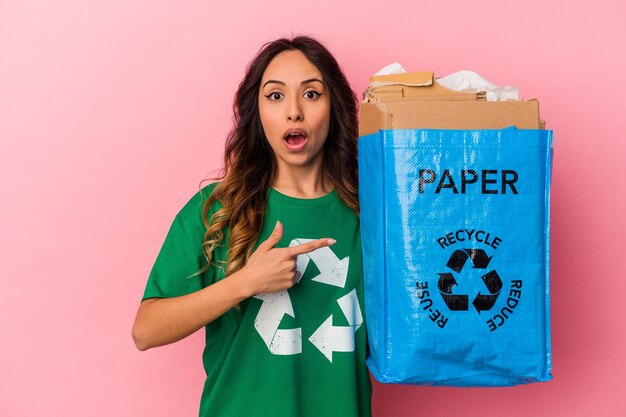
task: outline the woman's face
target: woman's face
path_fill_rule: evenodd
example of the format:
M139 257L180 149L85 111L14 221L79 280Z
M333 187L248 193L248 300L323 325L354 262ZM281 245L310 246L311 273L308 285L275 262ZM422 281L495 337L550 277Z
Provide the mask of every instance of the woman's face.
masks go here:
M258 98L260 117L265 135L278 161L279 169L288 167L304 167L315 162L319 162L323 156L322 150L328 134L330 121L330 96L320 72L300 50L289 50L276 55L263 74ZM289 136L292 131L297 134Z

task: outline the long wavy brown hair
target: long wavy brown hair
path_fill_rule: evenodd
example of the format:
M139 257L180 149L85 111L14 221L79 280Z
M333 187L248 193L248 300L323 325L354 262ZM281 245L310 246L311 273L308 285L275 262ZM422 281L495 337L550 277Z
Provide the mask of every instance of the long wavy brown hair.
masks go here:
M220 262L226 264L225 277L244 267L252 253L262 228L267 202L267 193L277 175L277 164L274 153L265 136L258 108L258 94L263 73L275 55L287 50L299 50L319 69L330 94L331 112L328 136L323 149L324 155L323 167L324 175L334 187L341 200L359 216L357 156L358 123L357 114L358 101L336 59L320 42L309 36L297 36L290 39L282 38L264 44L247 67L245 75L238 87L233 104L233 126L226 139L224 159L224 165L219 176L205 179L200 183L209 180L221 180L203 205L202 218L206 230L202 249L207 263L198 273L207 270L211 264L213 251L224 239L224 229L229 228L230 242L227 261ZM207 219L211 206L217 200L224 206Z

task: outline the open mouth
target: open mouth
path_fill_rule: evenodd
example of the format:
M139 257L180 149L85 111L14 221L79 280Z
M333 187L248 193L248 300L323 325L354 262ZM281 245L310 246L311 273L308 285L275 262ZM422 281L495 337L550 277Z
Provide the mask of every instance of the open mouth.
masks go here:
M299 134L295 134L293 135L288 135L285 140L288 144L295 145L301 144L305 142L307 138L303 135Z
M307 137L301 134L293 134L289 135L284 139L287 149L294 151L298 151L303 149L307 142Z

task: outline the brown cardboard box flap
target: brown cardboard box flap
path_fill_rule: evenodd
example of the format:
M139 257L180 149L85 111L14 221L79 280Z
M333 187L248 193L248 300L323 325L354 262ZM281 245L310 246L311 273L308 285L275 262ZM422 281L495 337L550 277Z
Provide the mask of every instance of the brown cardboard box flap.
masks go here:
M427 86L433 84L433 77L434 75L432 71L428 71L424 72L416 72L395 74L377 75L370 76L370 86L394 85L417 86Z
M374 103L361 103L359 130L359 136L375 133L380 129L400 129L404 128L417 129L421 128L444 129L497 129L515 126L520 129L540 129L545 128L545 122L539 118L539 104L538 100L519 101L515 100L501 101L431 101L405 99Z

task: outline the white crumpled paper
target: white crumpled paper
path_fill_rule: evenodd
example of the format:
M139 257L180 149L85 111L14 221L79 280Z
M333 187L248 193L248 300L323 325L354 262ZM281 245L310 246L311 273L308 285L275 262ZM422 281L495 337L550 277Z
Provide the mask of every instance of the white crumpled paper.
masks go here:
M396 62L388 65L379 70L375 75L381 75L396 74L405 73L407 72L400 64Z
M508 86L496 86L485 79L475 72L467 70L462 70L435 80L447 88L456 91L485 91L486 95L487 101L503 101L509 99L519 100L519 88Z

